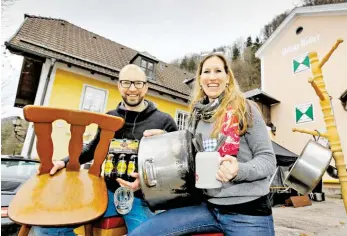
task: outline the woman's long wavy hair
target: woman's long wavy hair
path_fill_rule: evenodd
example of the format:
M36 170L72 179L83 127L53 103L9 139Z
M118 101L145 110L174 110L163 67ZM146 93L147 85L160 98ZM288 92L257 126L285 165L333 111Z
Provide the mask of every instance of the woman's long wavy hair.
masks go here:
M191 97L190 109L191 115L194 108L194 104L202 99L206 96L201 86L200 77L201 79L202 68L206 60L213 57L217 57L222 60L224 64L224 68L228 78L228 85L225 89L224 97L221 103L217 109L213 117L216 121L212 134L212 137L217 137L221 129L223 122L223 120L227 110L230 106L234 111L234 115L236 115L240 124L239 136L245 133L251 121L251 117L247 108L247 104L246 99L241 91L237 82L234 77L233 73L227 60L222 54L215 53L211 53L204 57L200 62L197 70L195 83Z

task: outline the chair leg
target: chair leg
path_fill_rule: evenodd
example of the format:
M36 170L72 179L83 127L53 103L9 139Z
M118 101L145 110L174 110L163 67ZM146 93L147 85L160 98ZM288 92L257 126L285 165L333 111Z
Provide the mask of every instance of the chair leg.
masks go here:
M29 232L31 228L31 226L29 225L22 225L18 234L18 236L28 236Z
M93 236L93 226L90 222L90 224L85 224L84 227L85 232L85 236Z

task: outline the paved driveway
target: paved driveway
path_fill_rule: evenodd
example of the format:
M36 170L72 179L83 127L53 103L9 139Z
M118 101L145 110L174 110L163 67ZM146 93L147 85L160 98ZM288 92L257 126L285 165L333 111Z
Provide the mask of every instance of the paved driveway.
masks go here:
M347 216L342 199L327 198L325 202L313 202L313 205L299 208L289 207L277 207L273 208L273 213L275 226L276 236L309 236L313 235L326 236L347 236Z

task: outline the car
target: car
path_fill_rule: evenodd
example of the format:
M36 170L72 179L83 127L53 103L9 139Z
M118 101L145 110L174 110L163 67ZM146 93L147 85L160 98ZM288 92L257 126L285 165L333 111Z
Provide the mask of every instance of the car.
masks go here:
M8 216L8 208L11 201L19 189L22 184L28 180L31 176L35 174L40 164L40 162L36 160L25 158L21 156L11 156L1 155L1 235L18 235L19 230L20 226L11 220Z

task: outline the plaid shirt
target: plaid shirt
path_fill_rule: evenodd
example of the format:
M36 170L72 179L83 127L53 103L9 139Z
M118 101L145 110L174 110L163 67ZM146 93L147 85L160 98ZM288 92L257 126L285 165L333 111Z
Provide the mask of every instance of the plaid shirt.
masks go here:
M203 140L203 145L205 153L206 152L210 152L215 151L215 149L217 145L217 139L213 138L209 139Z

